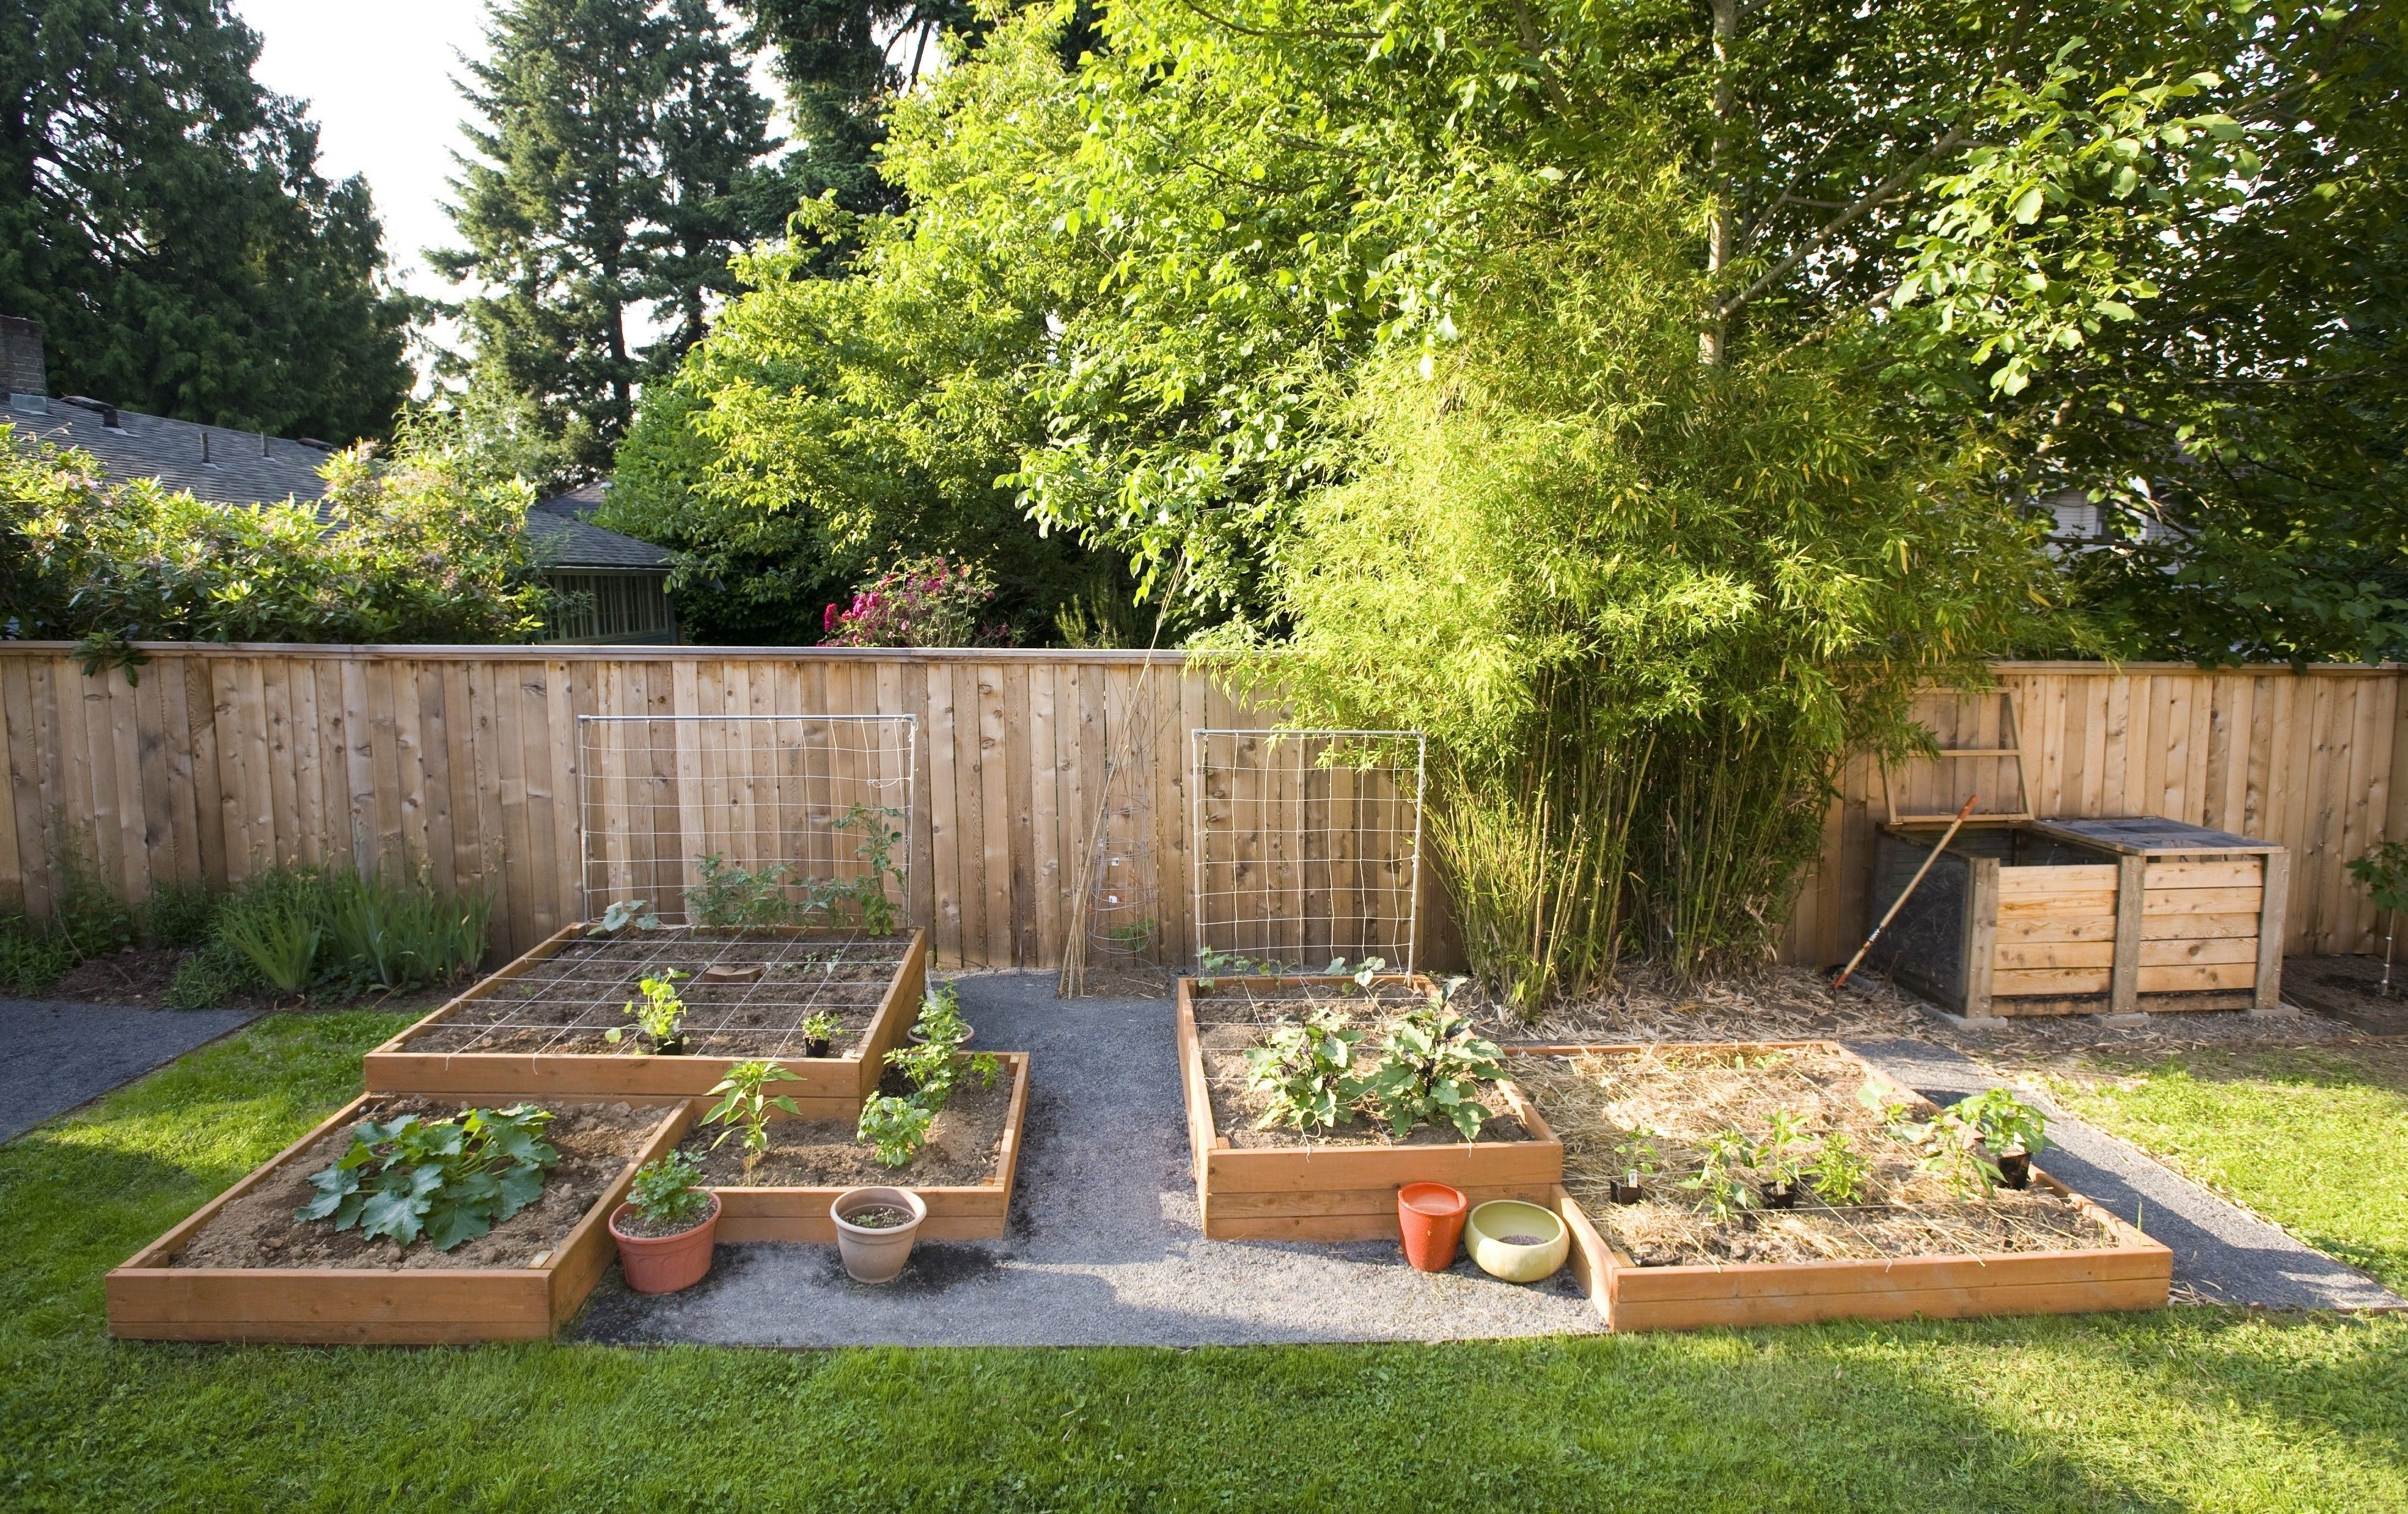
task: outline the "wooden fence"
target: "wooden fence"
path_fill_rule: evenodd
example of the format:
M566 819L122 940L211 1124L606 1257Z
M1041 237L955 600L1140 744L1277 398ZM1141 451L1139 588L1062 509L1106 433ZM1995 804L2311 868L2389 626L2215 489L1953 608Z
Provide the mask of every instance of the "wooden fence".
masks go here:
M0 908L48 910L67 848L132 898L164 878L233 881L278 862L423 863L439 877L493 884L498 942L523 948L570 921L580 910L578 715L907 713L918 717L911 907L949 964L1044 966L1057 962L1076 917L1068 894L1098 815L1151 838L1152 890L1167 958L1192 957L1188 731L1275 723L1216 688L1205 664L1132 652L680 649L156 647L137 675L84 676L64 646L0 643L0 692L11 802L0 806ZM2342 865L2384 836L2408 836L2408 756L2396 668L2240 669L2024 664L2000 669L2020 709L2030 808L2040 815L2160 814L2275 840L2294 850L2288 946L2293 952L2362 950L2374 942L2375 912ZM1855 760L1787 936L1786 956L1815 964L1842 958L1863 930L1881 785L1870 762ZM1442 964L1453 951L1434 868L1423 869L1423 958ZM1945 698L1931 703L1943 745L1983 745L1979 721Z

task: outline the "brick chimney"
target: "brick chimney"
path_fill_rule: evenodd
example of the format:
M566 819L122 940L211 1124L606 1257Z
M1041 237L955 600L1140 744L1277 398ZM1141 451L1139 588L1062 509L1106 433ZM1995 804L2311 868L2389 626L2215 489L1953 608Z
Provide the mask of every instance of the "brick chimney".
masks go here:
M46 375L41 328L36 322L20 318L0 316L0 384L7 392L9 408L33 413L46 413Z

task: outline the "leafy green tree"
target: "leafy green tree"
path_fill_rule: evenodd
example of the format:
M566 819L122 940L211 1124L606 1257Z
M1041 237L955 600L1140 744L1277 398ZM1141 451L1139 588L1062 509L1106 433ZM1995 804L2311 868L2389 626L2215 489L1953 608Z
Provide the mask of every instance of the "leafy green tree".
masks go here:
M197 421L341 439L382 434L410 382L403 347L413 307L386 284L381 233L363 180L327 181L317 168L317 134L301 103L265 92L250 76L260 43L221 0L157 0L136 6L99 0L31 0L0 27L0 311L41 322L53 388Z
M452 217L467 246L433 254L436 266L455 281L480 285L462 305L481 381L530 397L584 472L603 471L646 378L667 368L700 334L711 293L728 289L728 254L781 223L786 210L762 161L774 145L767 134L767 103L752 90L716 10L704 0L497 0L488 32L489 57L471 64L464 93L485 124L465 128L474 155L462 157ZM639 347L631 327L639 305L663 311L669 329L659 341Z

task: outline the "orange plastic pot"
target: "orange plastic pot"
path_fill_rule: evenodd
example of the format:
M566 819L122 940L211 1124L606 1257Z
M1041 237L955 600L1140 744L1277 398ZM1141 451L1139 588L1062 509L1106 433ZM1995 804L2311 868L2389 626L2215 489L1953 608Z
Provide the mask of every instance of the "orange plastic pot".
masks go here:
M714 1193L708 1216L692 1228L667 1236L651 1237L629 1235L621 1229L620 1221L633 1212L633 1204L622 1204L610 1216L609 1230L617 1245L624 1277L630 1290L645 1293L676 1293L697 1282L709 1273L712 1259L716 1222L721 1213L721 1203Z
M1466 1195L1449 1185L1417 1181L1401 1186L1398 1194L1398 1215L1404 1252L1411 1265L1425 1272L1443 1272L1452 1265L1459 1246L1469 1207Z

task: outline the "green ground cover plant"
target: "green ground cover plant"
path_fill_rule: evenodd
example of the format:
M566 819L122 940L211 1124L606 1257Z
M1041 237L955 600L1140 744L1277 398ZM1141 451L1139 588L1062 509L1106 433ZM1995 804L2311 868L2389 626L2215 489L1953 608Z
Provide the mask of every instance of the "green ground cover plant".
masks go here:
M2186 1175L2239 1201L2317 1249L2364 1269L2397 1292L2408 1288L2408 1196L2394 1154L2408 1121L2408 1047L2377 1044L2195 1052L2147 1064L2100 1060L2101 1076L2057 1079L2053 1091L2068 1109L2153 1153Z
M406 1017L356 1011L272 1018L0 1150L0 1505L29 1511L169 1507L490 1510L775 1507L931 1510L1489 1507L1506 1501L1627 1510L2357 1510L2408 1506L2408 1321L2281 1320L2221 1311L1399 1347L773 1351L544 1345L410 1350L114 1344L103 1333L101 1275L356 1092L360 1053L402 1027ZM1330 1444L1378 1444L1378 1455L1329 1456Z

